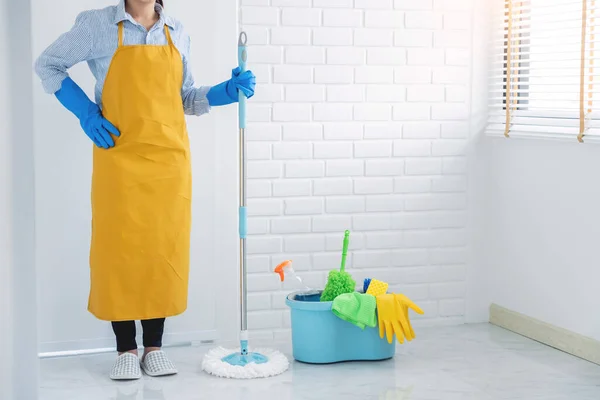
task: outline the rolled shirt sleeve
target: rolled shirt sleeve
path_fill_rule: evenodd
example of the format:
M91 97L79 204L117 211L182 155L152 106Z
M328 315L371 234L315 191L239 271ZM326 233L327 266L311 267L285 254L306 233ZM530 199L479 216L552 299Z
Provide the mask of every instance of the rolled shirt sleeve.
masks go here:
M89 20L91 12L87 11L82 13L77 17L74 25L71 30L63 34L43 52L35 62L35 71L40 78L45 91L51 94L57 92L61 87L63 80L68 77L67 70L76 64L80 62L88 60L92 53L93 45L93 34L90 28Z
M211 107L208 102L207 95L208 91L212 88L209 86L204 86L196 87L189 63L190 47L190 38L184 31L183 36L182 54L184 75L181 95L182 97L185 114L199 116L208 113Z

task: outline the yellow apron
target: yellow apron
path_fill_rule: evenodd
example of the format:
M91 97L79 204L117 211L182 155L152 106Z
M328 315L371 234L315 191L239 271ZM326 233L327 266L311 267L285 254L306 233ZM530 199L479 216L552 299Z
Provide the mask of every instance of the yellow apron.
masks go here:
M144 45L123 45L123 22L119 26L119 46L112 60L103 89L103 115L122 132L114 148L107 150L94 147L92 187L92 236L90 257L91 285L88 310L100 320L115 321L155 319L177 315L185 311L187 305L191 216L191 172L189 143L181 95L183 76L182 59L170 36L169 28L165 25L165 34L168 42L166 46Z

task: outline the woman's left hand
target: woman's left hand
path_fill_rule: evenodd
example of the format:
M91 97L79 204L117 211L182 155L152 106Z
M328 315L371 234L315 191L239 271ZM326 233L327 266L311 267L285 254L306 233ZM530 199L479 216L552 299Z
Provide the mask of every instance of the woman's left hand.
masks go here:
M249 70L242 72L240 68L238 67L234 69L233 68L231 81L236 89L240 91L244 94L246 98L250 98L254 95L255 91L256 81L256 77L253 72Z

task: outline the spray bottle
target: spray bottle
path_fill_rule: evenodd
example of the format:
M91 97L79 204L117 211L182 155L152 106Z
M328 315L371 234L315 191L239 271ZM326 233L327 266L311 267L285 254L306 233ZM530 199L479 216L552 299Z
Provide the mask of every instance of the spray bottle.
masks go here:
M277 266L274 271L275 273L279 274L281 282L285 282L285 276L291 277L299 282L305 292L302 293L303 296L308 296L321 293L320 291L310 288L304 284L302 280L295 272L293 268L291 260L286 260Z

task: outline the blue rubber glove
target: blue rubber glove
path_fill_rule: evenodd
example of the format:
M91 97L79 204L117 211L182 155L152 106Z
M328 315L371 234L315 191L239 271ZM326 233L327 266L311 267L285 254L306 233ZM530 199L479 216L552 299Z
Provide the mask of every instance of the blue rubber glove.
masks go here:
M231 104L239 101L239 90L244 94L246 98L251 98L254 94L256 83L256 78L252 71L246 71L242 73L239 66L232 71L232 78L211 88L207 94L207 98L209 102L210 106L221 106Z
M62 83L61 89L54 94L62 105L73 113L80 121L81 126L86 134L98 147L106 149L113 147L115 143L111 135L120 136L120 133L117 128L102 116L100 108L90 100L81 88L70 78L66 78Z

